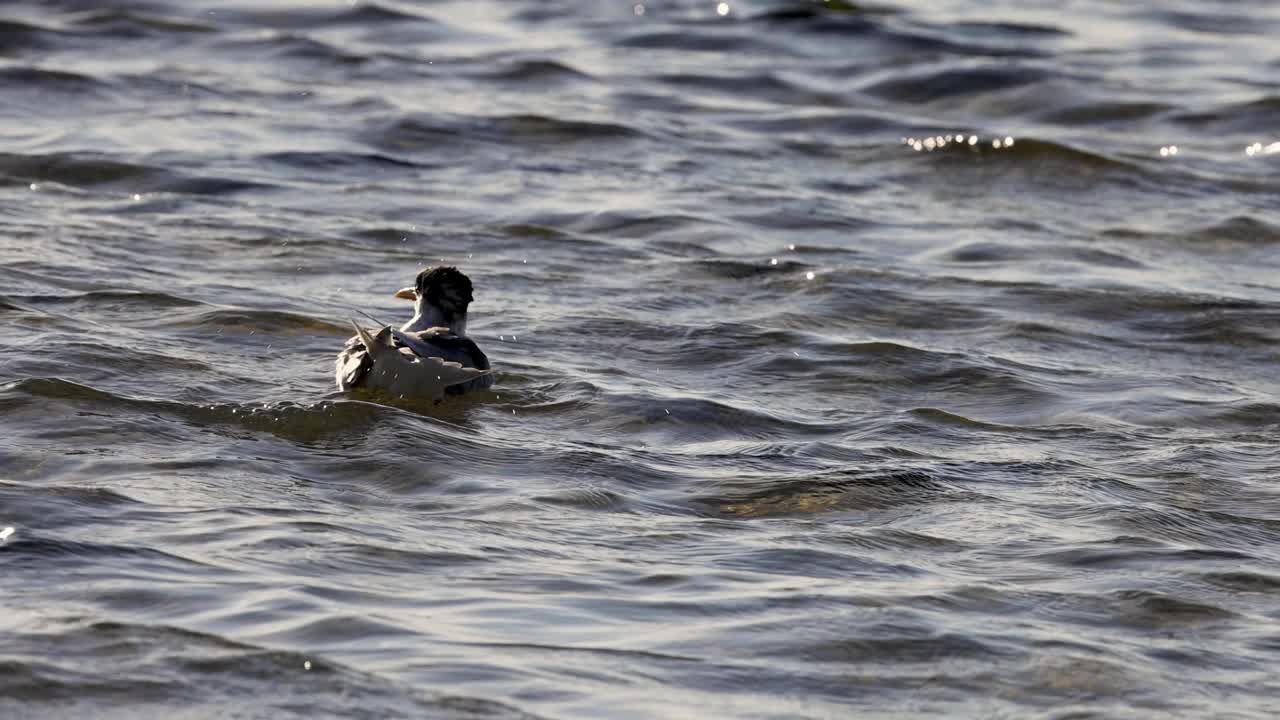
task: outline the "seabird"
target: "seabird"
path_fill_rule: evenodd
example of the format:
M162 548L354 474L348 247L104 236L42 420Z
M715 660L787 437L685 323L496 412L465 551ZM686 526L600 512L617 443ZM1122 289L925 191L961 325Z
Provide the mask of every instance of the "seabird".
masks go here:
M417 277L415 285L398 290L394 297L415 301L415 316L397 330L386 325L374 335L352 320L357 334L348 340L335 362L335 380L340 391L363 388L382 390L402 398L440 400L446 395L456 395L493 385L494 380L488 359L473 340L466 336L467 309L473 298L471 281L455 267L433 267L422 271Z

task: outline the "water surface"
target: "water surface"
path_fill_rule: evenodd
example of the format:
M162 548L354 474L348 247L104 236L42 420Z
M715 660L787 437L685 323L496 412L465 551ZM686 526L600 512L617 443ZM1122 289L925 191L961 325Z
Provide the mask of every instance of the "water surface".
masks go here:
M0 2L0 530L0 715L22 718L417 718L1270 717L1280 702L1280 449L1280 183L1280 7L1272 2L814 2L783 0L628 2L543 1L99 3ZM470 328L500 372L494 391L423 411L334 393L331 364L357 310L399 321L410 309L390 296L426 264L457 263L477 284Z

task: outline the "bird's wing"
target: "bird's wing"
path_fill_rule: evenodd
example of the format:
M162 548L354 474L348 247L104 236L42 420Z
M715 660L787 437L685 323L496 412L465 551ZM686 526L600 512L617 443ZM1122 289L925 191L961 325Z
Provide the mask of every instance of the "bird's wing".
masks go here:
M447 387L467 382L483 376L491 374L492 370L469 367L464 367L461 363L448 361L439 357L418 358L427 365L426 373L436 373L437 379Z
M458 362L482 370L490 370L490 364L485 354L471 338L457 335L447 328L432 328L417 332L393 331L397 341L412 349L420 355L438 354L447 360Z

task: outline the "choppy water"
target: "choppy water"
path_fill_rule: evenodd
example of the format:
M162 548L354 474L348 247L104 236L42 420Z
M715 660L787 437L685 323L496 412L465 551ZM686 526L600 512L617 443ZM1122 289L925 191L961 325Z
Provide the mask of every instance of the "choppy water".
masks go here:
M204 2L0 2L0 528L13 528L0 542L0 715L23 718L1269 717L1280 704L1280 145L1280 6L1272 1L819 3L795 0L673 1ZM478 287L470 328L501 372L494 392L424 414L333 394L331 364L356 309L402 320L409 309L389 295L440 259L464 267Z

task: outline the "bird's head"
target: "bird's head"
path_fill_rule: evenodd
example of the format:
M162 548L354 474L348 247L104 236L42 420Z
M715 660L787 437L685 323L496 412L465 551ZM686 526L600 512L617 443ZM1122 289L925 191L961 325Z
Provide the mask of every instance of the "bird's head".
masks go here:
M422 327L447 326L460 336L465 334L467 308L473 299L473 288L470 279L455 267L441 266L428 268L419 273L414 286L401 289L394 295L398 298L415 301L416 319L421 319L413 325Z

